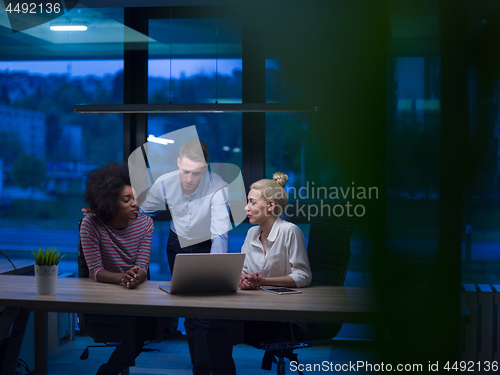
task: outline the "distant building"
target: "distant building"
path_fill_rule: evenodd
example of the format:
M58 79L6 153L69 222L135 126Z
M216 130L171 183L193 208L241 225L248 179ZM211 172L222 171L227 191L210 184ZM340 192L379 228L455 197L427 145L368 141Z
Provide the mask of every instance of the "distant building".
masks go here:
M56 158L46 162L48 180L47 187L47 191L51 194L55 193L62 194L81 194L84 189L84 174L82 162L85 158L83 154L83 130L81 125L69 124L62 124L58 137L55 144L58 154Z
M0 129L8 132L12 132L17 134L25 152L36 155L44 161L46 157L46 147L45 143L46 135L46 121L45 114L41 112L18 108L16 108L0 105L0 119L1 117Z
M82 146L84 141L83 138L83 130L81 126L82 125L64 124L61 127L61 138L59 141L58 148L63 151L67 161L76 161L80 162L82 159Z

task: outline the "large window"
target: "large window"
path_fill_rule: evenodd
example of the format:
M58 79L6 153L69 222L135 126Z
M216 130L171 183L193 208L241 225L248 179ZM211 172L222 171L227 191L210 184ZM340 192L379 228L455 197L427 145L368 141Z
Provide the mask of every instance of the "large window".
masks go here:
M241 20L228 18L198 18L194 19L155 19L149 21L149 94L149 103L175 103L241 103L241 75L242 67L241 52Z
M5 30L1 36L3 52L0 63L0 166L0 249L11 258L30 257L31 251L41 247L55 247L67 254L60 266L62 271L77 272L76 255L78 236L78 222L82 217L81 208L85 206L83 199L86 173L103 163L123 160L123 120L120 114L78 114L71 111L76 103L123 103L123 9L106 10L74 9L58 19L58 22L86 22L88 30L80 33L51 31L48 23L22 32L7 35ZM103 48L108 51L99 57L95 51ZM22 50L15 48L17 44L26 45Z
M242 103L242 95L241 20L228 18L197 18L195 19L150 19L149 24L148 99L149 104ZM148 136L158 137L195 124L199 139L209 146L209 163L229 163L242 167L242 113L185 113L181 114L148 114ZM155 240L151 268L153 277L165 278L170 276L165 250L169 231L169 223L158 220L155 223ZM248 225L242 225L230 232L229 252L240 252ZM148 152L154 153L155 144L150 142ZM177 165L161 165L162 168L176 169Z
M149 21L148 103L152 104L211 103L242 103L241 20L227 18L203 19L155 19ZM148 119L148 134L159 136L188 126L195 125L200 139L209 146L211 163L232 163L241 167L241 114L228 114L186 113L165 115L149 114Z

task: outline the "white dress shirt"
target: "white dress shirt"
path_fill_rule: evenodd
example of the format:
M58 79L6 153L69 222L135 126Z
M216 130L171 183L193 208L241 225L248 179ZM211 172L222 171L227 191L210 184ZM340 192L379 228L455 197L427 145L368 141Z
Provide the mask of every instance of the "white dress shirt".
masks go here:
M258 225L249 229L241 252L246 254L243 269L244 274L258 272L260 276L268 278L273 277L290 276L295 282L298 287L304 287L309 285L312 280L312 275L310 267L303 233L295 224L285 221L278 217L275 222L269 235L265 242L267 251L265 255L263 246L259 238L261 231Z
M228 190L227 183L219 176L206 170L202 176L198 188L190 196L183 193L178 171L168 173L159 177L149 190L145 200L140 207L140 211L153 218L168 207L172 215L171 228L179 237L180 246L184 247L202 242L208 239L212 239L211 253L220 253L227 252L228 242L228 233L231 227L227 202Z

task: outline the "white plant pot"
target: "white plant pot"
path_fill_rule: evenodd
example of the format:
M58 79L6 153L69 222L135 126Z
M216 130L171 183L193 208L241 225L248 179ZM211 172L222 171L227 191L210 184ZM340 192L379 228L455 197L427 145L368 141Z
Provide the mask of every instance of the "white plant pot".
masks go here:
M58 265L50 266L41 266L35 265L35 274L36 290L37 294L42 295L51 295L56 294L56 289L58 270Z

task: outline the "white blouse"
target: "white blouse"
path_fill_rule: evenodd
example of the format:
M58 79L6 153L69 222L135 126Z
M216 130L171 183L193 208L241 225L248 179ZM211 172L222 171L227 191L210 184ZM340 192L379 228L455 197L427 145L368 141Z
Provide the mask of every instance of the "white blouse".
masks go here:
M303 233L295 224L285 221L278 217L275 222L269 235L265 242L267 251L264 255L264 248L259 238L261 231L258 225L249 229L244 243L241 252L246 254L243 269L244 274L258 272L260 276L268 278L273 277L290 276L295 282L298 287L306 287L311 283L312 275L310 267Z

